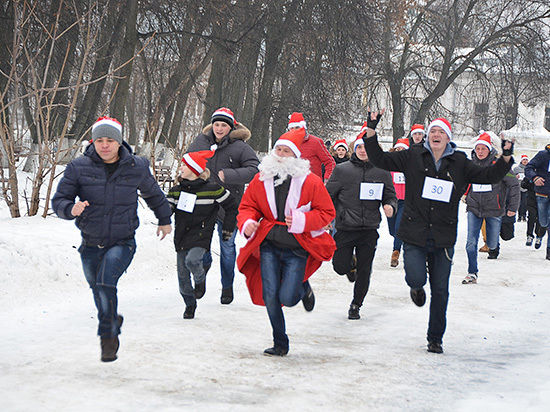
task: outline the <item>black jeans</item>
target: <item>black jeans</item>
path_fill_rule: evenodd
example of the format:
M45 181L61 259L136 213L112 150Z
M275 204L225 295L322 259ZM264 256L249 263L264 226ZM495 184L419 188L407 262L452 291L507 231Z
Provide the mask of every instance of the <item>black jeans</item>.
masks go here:
M357 260L357 277L354 286L354 295L352 303L361 306L368 291L370 283L370 279L372 271L372 264L376 250L377 240L379 236L376 229L369 229L357 231L346 231L338 229L334 236L337 248L332 259L333 268L339 275L345 275L351 271L352 257L354 250Z

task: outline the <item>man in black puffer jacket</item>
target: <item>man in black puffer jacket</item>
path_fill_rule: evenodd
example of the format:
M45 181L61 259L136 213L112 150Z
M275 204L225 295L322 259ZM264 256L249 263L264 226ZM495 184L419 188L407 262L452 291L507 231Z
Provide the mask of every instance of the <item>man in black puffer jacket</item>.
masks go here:
M363 142L364 131L359 135L354 143L354 152L349 161L337 165L332 174L326 186L335 206L336 212L335 224L336 230L334 237L337 249L334 254L332 262L334 270L341 275L349 274L353 267L353 256L355 251L356 263L356 276L353 297L348 313L348 319L360 319L359 310L369 289L373 261L379 236L377 230L381 221L380 206L382 205L386 216L391 217L397 209L397 199L390 172L377 168L369 161Z
M449 294L448 286L457 233L458 205L468 183L486 184L499 182L510 169L513 143L503 140L503 155L490 167L479 167L467 158L464 152L456 151L456 145L451 141L452 135L450 122L442 118L436 119L430 123L427 132L427 141L422 145L412 145L409 150L387 153L382 150L377 141L375 128L382 114L373 113L369 115L369 124L364 142L370 161L377 166L387 170L404 172L406 182L405 206L398 234L404 243L404 259L405 279L411 290L411 297L416 306L423 306L426 299L424 288L428 273L431 291L430 316L427 336L429 352L443 353L442 340L446 325L446 311Z
M171 232L171 210L167 200L151 173L148 160L133 155L130 146L122 140L122 125L114 118L101 118L92 126L92 142L83 155L68 164L52 201L52 207L60 218L69 220L76 219L76 226L80 229L82 236L82 243L79 249L86 279L92 290L99 320L98 333L101 339L101 360L106 362L116 360L122 316L117 314L117 281L130 264L134 255L136 247L134 235L139 223L137 212L138 200L138 190L158 219L157 235L162 234L161 240Z

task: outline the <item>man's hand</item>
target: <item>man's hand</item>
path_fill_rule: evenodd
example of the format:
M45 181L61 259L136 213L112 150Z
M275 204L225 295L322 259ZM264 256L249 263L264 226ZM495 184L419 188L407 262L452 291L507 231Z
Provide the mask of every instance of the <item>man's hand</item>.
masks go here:
M223 170L221 170L218 172L218 176L221 182L225 182L225 178Z
M292 216L285 216L285 222L288 227L291 227L292 223Z
M512 217L516 215L516 212L511 211L507 211L507 216Z
M71 214L76 217L76 216L80 216L86 207L89 206L89 202L87 201L79 201L73 206L71 210Z
M506 162L509 162L511 155L512 157L515 139L509 140L503 139L501 143L502 149L502 153L503 157Z
M169 223L168 225L164 225L158 226L157 233L157 238L161 232L162 234L160 240L163 240L167 235L171 233L172 229L171 225Z
M538 176L533 179L534 186L544 186L545 182L545 179L539 176Z
M248 238L252 236L258 228L259 227L259 223L257 222L252 222L248 223L244 231L244 235Z
M384 205L383 207L386 217L391 218L393 215L393 207L390 205Z
M382 116L385 112L385 108L379 111L371 112L369 107L368 109L367 120L367 126L366 137L368 138L374 136L376 127L380 120Z
M231 238L233 234L233 231L223 230L222 231L222 240L225 241L229 241Z

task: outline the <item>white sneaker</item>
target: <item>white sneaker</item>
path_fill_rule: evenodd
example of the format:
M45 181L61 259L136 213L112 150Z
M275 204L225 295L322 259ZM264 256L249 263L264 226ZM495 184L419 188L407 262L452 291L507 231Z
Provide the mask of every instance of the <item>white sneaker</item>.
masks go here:
M473 273L475 274L468 274L462 282L462 284L476 284L477 282L477 273Z

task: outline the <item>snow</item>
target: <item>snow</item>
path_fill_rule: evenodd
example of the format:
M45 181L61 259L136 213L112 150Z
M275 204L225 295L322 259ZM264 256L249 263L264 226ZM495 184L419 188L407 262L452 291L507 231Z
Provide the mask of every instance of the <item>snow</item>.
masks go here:
M0 392L3 411L108 411L305 410L363 410L544 411L550 403L550 269L550 263L544 259L544 249L525 248L525 223L516 223L516 238L501 244L501 254L495 262L480 256L480 276L478 285L461 285L467 270L465 247L466 218L462 209L451 281L447 331L442 356L425 351L428 305L419 309L411 302L401 266L389 268L392 240L383 221L369 291L358 322L346 319L353 285L333 272L330 263L325 263L310 281L317 297L315 311L306 314L301 304L285 310L291 350L286 358L263 357L262 350L272 345L271 330L265 308L251 304L242 274L236 273L234 302L230 305L220 305L220 278L216 260L208 276L206 296L200 300L195 320L182 320L184 305L177 288L176 257L171 238L160 241L155 236L154 215L140 206L141 225L136 235L138 247L134 261L119 282L119 311L125 315L118 361L111 363L100 363L94 304L83 275L78 254L79 234L73 223L56 218L26 217L12 220L3 201L0 207L0 255L3 283L0 293L0 321L2 326ZM213 250L220 250L215 240Z

